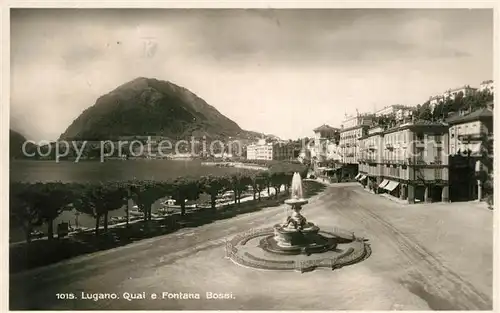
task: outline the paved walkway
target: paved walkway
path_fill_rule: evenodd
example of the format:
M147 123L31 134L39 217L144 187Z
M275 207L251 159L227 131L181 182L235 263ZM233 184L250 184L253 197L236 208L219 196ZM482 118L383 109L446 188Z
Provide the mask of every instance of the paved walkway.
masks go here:
M251 228L267 227L285 219L283 207L270 208L159 237L115 249L81 257L44 268L10 276L10 309L50 309L83 310L87 309L186 310L381 310L492 310L492 275L493 271L492 212L463 205L435 204L409 205L401 209L401 205L362 190L358 184L335 184L310 200L303 210L305 217L325 230L335 226L355 232L357 236L368 238L373 254L361 263L333 271L316 271L307 273L260 271L241 267L224 258L224 240ZM199 294L201 299L150 299L153 293L160 295L164 292ZM82 293L87 294L115 293L121 299L96 301L82 299ZM126 293L145 293L147 299L129 301L124 298ZM56 293L73 293L78 300L57 300ZM208 293L227 293L227 299L213 300Z

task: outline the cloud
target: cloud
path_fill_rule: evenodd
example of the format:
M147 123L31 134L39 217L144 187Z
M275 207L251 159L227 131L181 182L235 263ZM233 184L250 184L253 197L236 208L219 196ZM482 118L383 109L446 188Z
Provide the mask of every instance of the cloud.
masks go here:
M29 136L55 139L85 109L94 103L97 98L129 80L142 76L168 80L188 88L244 127L288 137L309 134L311 129L326 122L339 125L344 112L356 107L361 111L393 103L418 104L434 93L461 84L475 84L492 77L492 10L486 10L254 10L144 10L87 9L83 10L15 9L11 15L11 114ZM281 116L277 123L273 116Z

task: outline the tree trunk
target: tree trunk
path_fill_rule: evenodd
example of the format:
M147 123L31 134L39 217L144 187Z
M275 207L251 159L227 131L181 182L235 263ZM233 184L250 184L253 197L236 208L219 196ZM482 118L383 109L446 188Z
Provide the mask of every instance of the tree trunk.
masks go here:
M185 201L183 198L181 201L180 207L181 205L181 216L185 216Z
M238 204L242 203L241 202L241 190L239 190L238 193Z
M48 239L50 240L54 239L54 235L53 224L54 220L52 219L50 219L48 223Z
M268 198L270 197L270 185L268 184L267 186Z
M127 200L126 213L126 226L128 229L129 225L130 216L129 209L129 203Z
M107 210L104 214L104 232L107 232L108 228L108 216L109 212Z
M31 243L31 235L32 227L28 226L27 227L23 227L25 234L26 241L27 243Z
M261 201L261 190L259 190L258 197L258 201Z
M129 212L130 208L130 204L132 196L132 192L130 188L129 186L127 199L126 206L126 228L130 227L129 226L130 214Z
M237 204L237 195L238 191L236 189L232 190L234 191L234 203Z
M100 214L98 214L95 219L96 220L95 233L97 237L99 234L99 228L100 216L101 218Z
M211 197L211 209L215 211L216 209L216 196L217 196L216 194L212 194Z
M275 199L278 199L279 191L280 193L280 188L281 186L277 187L274 187L275 191Z
M152 213L152 205L154 204L150 204L148 207L147 212L147 220L150 221L152 217L151 215Z

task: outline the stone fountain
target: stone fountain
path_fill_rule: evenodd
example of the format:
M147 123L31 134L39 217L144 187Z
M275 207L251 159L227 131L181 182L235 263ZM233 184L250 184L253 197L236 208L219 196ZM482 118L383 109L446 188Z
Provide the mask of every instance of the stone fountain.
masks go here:
M309 202L303 198L302 184L302 180L299 173L294 173L291 186L291 198L285 200L285 204L291 207L291 215L288 216L283 224L278 224L274 226L274 237L268 238L267 243L264 247L271 252L289 254L294 254L303 253L307 254L315 252L319 252L334 248L335 243L318 234L320 228L312 223L307 221L305 217L301 214L302 206Z
M336 227L332 227L332 231L325 231L307 220L301 213L304 205L308 204L308 200L303 197L302 180L298 172L292 176L290 199L285 200L285 204L291 209L284 222L267 228L254 229L236 236L226 242L226 257L235 263L250 268L273 270L293 270L303 272L318 268L329 268L333 269L358 262L368 257L371 251L363 238L356 238L352 232L342 230Z

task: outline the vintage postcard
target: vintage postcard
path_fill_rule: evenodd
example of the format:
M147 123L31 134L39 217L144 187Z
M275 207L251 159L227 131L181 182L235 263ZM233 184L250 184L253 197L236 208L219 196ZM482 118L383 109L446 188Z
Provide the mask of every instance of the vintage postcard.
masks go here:
M69 5L43 7L5 5L7 54L8 104L5 128L9 125L9 146L5 145L5 207L9 207L8 230L8 309L17 310L493 310L494 265L493 132L495 80L494 63L494 5L424 8L343 6L293 8L279 3L229 7L186 7L165 5L96 7Z

